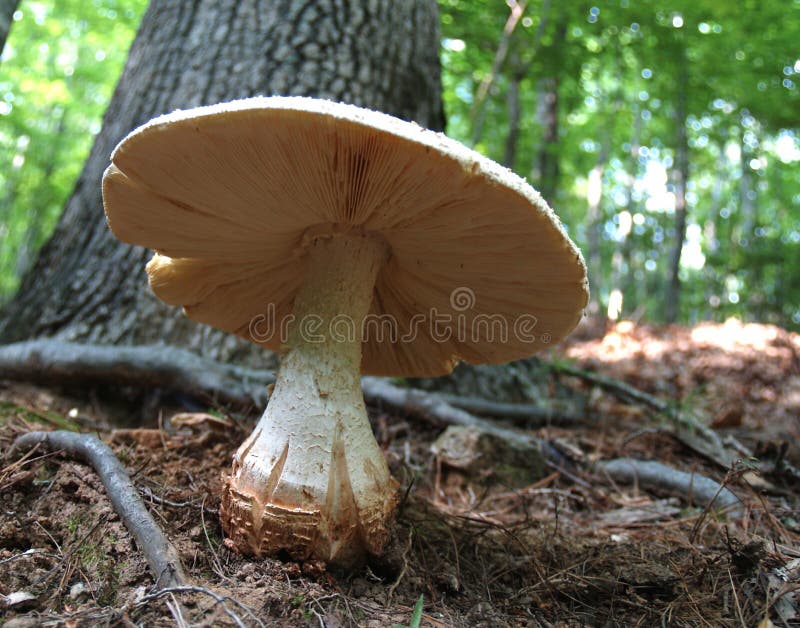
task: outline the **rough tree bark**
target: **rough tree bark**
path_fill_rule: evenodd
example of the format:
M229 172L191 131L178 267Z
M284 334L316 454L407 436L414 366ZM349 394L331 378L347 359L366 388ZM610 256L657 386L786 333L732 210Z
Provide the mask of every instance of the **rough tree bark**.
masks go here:
M111 236L103 216L100 188L101 175L117 142L134 127L163 112L260 94L306 95L329 98L381 110L435 129L443 128L438 51L438 15L435 0L396 3L391 0L324 0L302 3L291 0L151 0L99 133L55 232L24 279L19 292L0 315L0 343L44 336L87 342L122 344L170 343L219 359L244 358L253 351L248 344L193 323L155 299L148 290L144 269L151 252L122 244Z
M19 3L19 0L0 0L0 54L2 54L7 37L13 20L13 16Z

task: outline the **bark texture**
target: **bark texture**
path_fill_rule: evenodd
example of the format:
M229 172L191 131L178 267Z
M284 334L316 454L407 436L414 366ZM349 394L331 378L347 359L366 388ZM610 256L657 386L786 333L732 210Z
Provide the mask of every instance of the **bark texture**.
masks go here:
M163 305L148 290L144 269L151 252L119 243L110 233L103 217L100 182L112 149L131 129L155 116L173 110L261 94L301 95L323 97L381 110L438 130L443 127L438 56L438 14L434 0L395 3L390 0L320 0L312 3L286 0L153 0L147 11L97 138L53 237L45 245L19 291L0 316L0 343L44 336L106 344L145 344L158 341L189 348L208 357L239 360L264 353L241 341L186 320L178 310Z
M19 0L0 0L0 55L2 52L13 20L13 16L19 3Z

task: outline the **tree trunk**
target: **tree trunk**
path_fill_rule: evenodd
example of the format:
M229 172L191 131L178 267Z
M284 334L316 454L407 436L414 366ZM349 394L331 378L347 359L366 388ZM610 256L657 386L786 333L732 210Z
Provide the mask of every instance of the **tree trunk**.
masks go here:
M508 168L513 170L515 162L520 131L520 118L521 114L520 91L520 84L524 76L523 72L519 69L519 59L512 59L512 64L514 68L510 77L507 98L508 120L508 131L505 144L503 163Z
M555 31L552 45L552 68L559 73L543 77L539 82L537 115L542 131L542 138L531 177L534 185L548 202L554 203L560 172L558 148L559 134L559 95L561 62L568 23L568 14L562 10L555 26Z
M688 141L686 127L686 122L688 105L687 101L688 79L685 50L684 48L679 65L678 90L676 97L676 122L677 126L676 143L676 154L674 174L675 188L675 237L669 259L668 282L666 287L664 309L665 322L670 323L676 322L680 311L680 263L683 244L685 239L687 218L686 195L686 188L688 177Z
M19 3L19 0L0 0L0 54L2 54L7 37L13 21L13 16Z
M603 177L611 146L611 140L610 133L606 133L599 152L597 160L588 177L587 210L586 257L590 286L590 301L587 307L589 314L595 316L600 316L605 320L605 314L601 307L601 293L608 287L604 285L602 252L601 247L601 231L603 227L603 213L602 209L603 187Z
M478 88L470 114L470 118L473 127L472 146L476 145L480 139L485 118L485 101L490 92L491 88L501 71L510 47L511 39L516 27L525 11L527 0L521 2L510 0L508 4L510 9L510 14L505 24L490 72L482 81Z
M619 246L622 265L612 268L612 277L615 272L614 285L618 286L624 296L622 315L632 311L631 304L635 307L641 307L647 301L638 293L639 285L635 278L636 270L634 266L634 243L635 235L632 217L638 212L633 192L639 168L640 139L643 120L639 107L634 107L632 132L626 170L628 170L624 187L625 207L631 218L630 230L624 237ZM628 304L627 309L624 304Z
M33 255L43 233L43 219L46 213L47 205L47 198L51 192L42 184L37 189L37 194L29 210L24 234L19 242L15 272L18 277L24 275L30 267L33 261ZM48 116L52 122L49 135L49 141L47 147L47 156L44 161L45 166L42 172L42 182L47 182L55 173L57 154L61 150L66 128L67 107L58 107L52 106L48 112Z
M144 270L150 251L120 243L110 234L103 216L100 181L114 146L134 127L164 112L260 94L306 95L328 98L381 110L435 129L443 128L438 51L438 13L434 0L411 2L322 0L306 4L287 0L151 0L98 136L55 232L24 279L19 291L0 316L0 343L42 336L99 343L140 344L160 341L189 348L217 360L262 353L247 343L189 321L176 309L165 306L150 293Z
M538 117L542 130L542 138L539 150L537 154L533 176L534 184L548 203L553 203L560 170L557 151L558 147L559 123L558 117L559 111L559 77L546 77L539 82L538 97Z

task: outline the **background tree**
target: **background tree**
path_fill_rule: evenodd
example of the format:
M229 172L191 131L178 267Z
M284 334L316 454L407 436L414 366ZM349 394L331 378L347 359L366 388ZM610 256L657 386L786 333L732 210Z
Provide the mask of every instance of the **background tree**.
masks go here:
M28 271L42 242L50 235L81 170L126 58L127 51L145 7L144 0L99 0L95 2L80 0L60 0L51 3L21 2L0 70L0 256L0 303L8 300L18 285L18 279Z
M800 37L800 6L774 0L728 4L710 1L571 3L560 25L558 5L547 0L530 0L511 35L504 27L520 2L490 3L442 0L444 86L450 133L465 142L475 138L473 111L480 95L482 116L478 149L529 176L555 208L588 258L595 311L661 320L691 321L737 315L800 329L800 269L789 268L780 259L796 259L800 232L800 191L798 125L800 59L794 42ZM508 49L507 63L497 72L494 62L499 48ZM491 75L491 88L482 96L486 77Z
M594 312L661 320L723 319L733 315L800 329L800 264L790 262L800 256L800 133L798 128L800 5L779 0L726 3L713 0L570 2L568 9L553 0L440 0L442 23L443 96L448 114L448 133L529 177L542 190L588 258ZM22 2L0 71L0 300L9 299L64 206L105 103L145 0L39 0ZM303 64L292 61L286 84L302 83L302 74L330 61L315 56L337 24L320 26L320 43L296 39L309 53ZM217 29L206 19L204 35L213 49L225 50ZM243 84L235 73L224 82L246 95L263 87ZM190 59L186 70L197 77L213 65L198 70ZM335 95L340 90L321 83L319 93ZM390 19L375 28L406 28ZM187 4L204 21L202 4ZM345 63L340 73L347 83L352 72ZM255 15L246 3L239 15ZM264 37L264 18L254 28ZM313 11L331 12L324 2ZM361 20L357 10L346 19ZM390 66L385 80L397 74Z
M121 244L111 236L104 221L99 184L114 145L132 128L163 112L259 94L307 95L333 99L382 110L431 128L443 128L438 55L438 14L434 1L395 3L390 1L343 3L331 0L303 4L288 0L193 0L182 2L153 0L144 16L124 70L103 120L103 125L55 231L0 319L0 341L10 341L44 335L94 342L139 344L160 341L187 346L212 357L225 357L235 350L250 351L248 346L219 332L193 324L173 309L166 308L149 293L143 268L151 252Z
M19 0L0 0L0 53L2 53L4 48L5 42L7 38Z

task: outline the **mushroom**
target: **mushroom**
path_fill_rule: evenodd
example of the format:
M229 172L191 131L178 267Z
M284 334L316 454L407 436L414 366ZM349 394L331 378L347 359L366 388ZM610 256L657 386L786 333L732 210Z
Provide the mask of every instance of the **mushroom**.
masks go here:
M588 298L585 264L551 209L523 179L445 136L381 113L339 103L300 97L259 97L162 115L132 132L117 147L103 179L104 205L109 226L118 239L157 251L147 268L152 291L168 304L182 305L187 316L283 354L276 384L263 417L235 455L222 495L221 516L228 546L252 555L282 554L349 566L381 552L387 541L397 502L397 484L371 431L360 386L360 375L433 376L449 373L460 359L472 363L501 363L531 355L568 334L578 322Z

